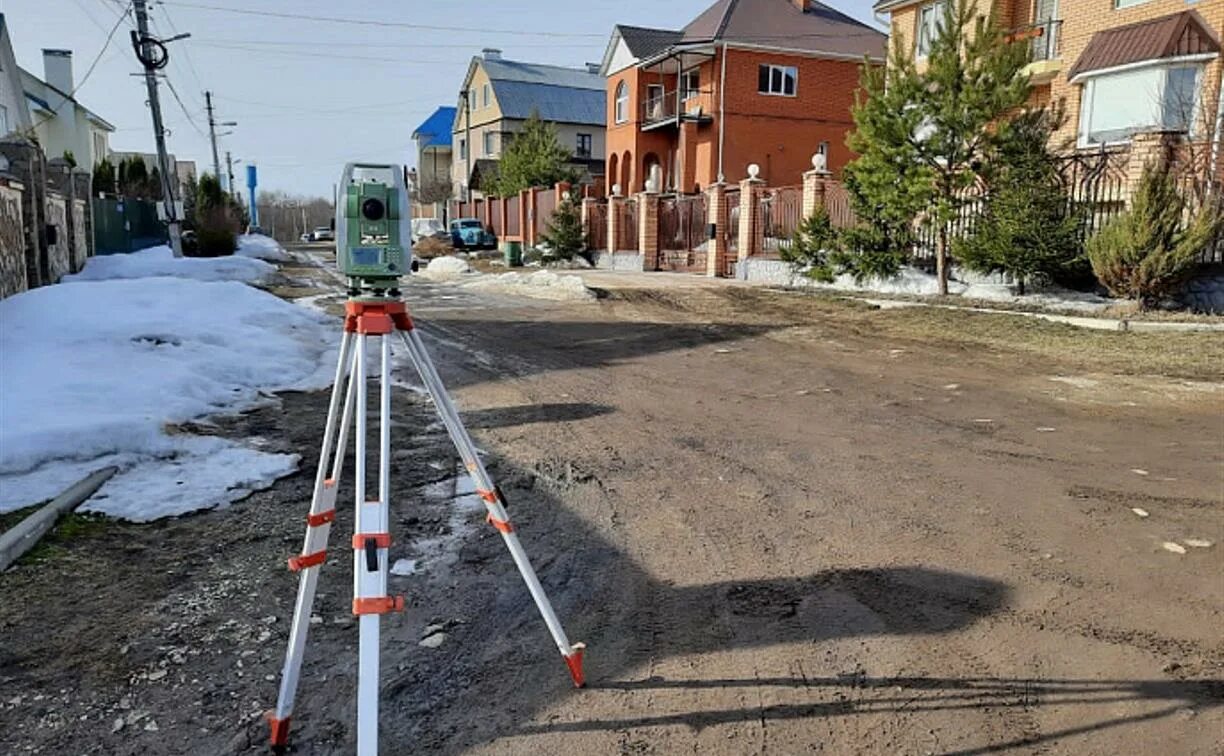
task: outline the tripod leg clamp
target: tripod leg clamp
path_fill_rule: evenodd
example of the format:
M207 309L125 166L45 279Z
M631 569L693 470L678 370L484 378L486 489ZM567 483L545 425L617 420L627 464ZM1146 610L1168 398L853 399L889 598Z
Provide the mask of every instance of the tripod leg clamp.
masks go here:
M308 514L307 519L308 526L313 527L318 527L325 524L329 524L334 522L336 515L335 508L316 514Z
M486 519L495 529L504 534L512 533L514 529L511 523L507 520L500 520L489 514Z
M405 604L404 596L383 597L353 599L352 613L357 616L372 614L384 614L392 612L403 612Z
M293 557L288 560L288 566L291 571L296 572L312 567L318 566L324 563L326 558L326 548L315 553Z

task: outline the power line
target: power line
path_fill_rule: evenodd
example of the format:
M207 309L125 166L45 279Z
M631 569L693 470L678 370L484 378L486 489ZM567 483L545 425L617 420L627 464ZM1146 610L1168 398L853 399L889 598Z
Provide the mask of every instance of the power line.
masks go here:
M220 49L244 51L255 54L288 57L307 58L319 60L349 60L367 62L385 62L427 65L458 65L467 61L425 60L419 60L389 57L320 54L316 52L300 52L288 50L266 50L261 48L223 43L197 43L201 46Z
M197 90L201 90L205 89L194 65L188 50L189 44L185 38L180 47L186 67ZM163 6L162 11L165 21L170 29L172 36L179 36L179 31L170 16L168 11ZM158 25L155 18L153 22L155 26Z
M184 103L177 91L168 77L163 77L167 87L171 92L174 98L180 107L188 122L201 137L208 138L202 129L196 122Z
M394 43L340 42L329 40L281 40L221 38L217 40L209 40L205 38L205 42L220 42L230 44L263 45L270 46L299 46L316 50L322 47L390 48L401 49L408 47L415 49L454 49L473 50L473 43L421 43L414 41L410 44L402 42ZM514 48L549 49L568 47L590 49L591 43L567 43L549 42L545 43L516 43Z
M169 5L197 9L293 20L325 22L335 24L400 28L430 31L440 31L464 33L486 33L486 30L461 27L427 25L385 20L371 20L318 16L237 8L182 2L163 1L162 5ZM578 33L514 30L497 29L498 34L513 36L557 38L591 38L606 39L608 35L597 33Z

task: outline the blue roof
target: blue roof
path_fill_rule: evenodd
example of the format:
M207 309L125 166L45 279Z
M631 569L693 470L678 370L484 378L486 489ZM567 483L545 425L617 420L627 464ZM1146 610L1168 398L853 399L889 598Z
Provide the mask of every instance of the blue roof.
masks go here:
M449 106L441 106L413 132L412 137L419 140L421 147L448 147L452 145L451 134L451 127L456 116L457 108Z
M606 123L606 95L603 89L591 89L511 81L494 80L493 86L503 117L513 119L528 119L534 110L542 120L551 122L597 125L603 127Z

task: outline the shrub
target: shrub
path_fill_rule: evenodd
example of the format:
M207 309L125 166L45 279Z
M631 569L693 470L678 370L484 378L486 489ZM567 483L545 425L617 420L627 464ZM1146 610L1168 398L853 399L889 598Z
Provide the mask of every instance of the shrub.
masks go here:
M586 241L581 219L581 211L567 192L552 216L543 237L550 247L544 260L569 260L586 249Z
M1166 161L1144 168L1129 210L1116 217L1089 240L1087 251L1094 272L1100 281L1114 296L1135 299L1144 309L1157 305L1162 298L1174 292L1195 268L1198 256L1221 227L1221 214L1213 208L1204 208L1188 214L1185 199L1178 193L1175 180Z
M833 271L829 264L829 255L836 250L837 242L837 232L833 227L827 209L819 205L812 215L802 221L792 238L792 244L780 250L782 259L795 265L806 267L806 275L816 280L828 283L833 281Z
M197 239L196 256L213 257L231 255L236 248L236 236L239 229L239 221L231 206L232 202L222 190L216 177L205 173L199 178L195 207L195 220Z

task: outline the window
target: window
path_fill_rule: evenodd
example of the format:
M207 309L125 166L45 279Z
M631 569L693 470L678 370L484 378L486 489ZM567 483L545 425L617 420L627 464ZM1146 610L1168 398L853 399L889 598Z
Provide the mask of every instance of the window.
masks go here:
M797 67L762 64L759 68L758 91L762 94L785 96L795 96L797 87Z
M495 144L495 132L487 131L483 135L483 154L486 156L491 156L494 154Z
M95 164L107 158L107 141L105 133L96 131L93 134L93 161ZM0 128L0 133L4 130Z
M700 80L699 69L694 68L683 73L681 77L681 83L682 99L686 100L695 97L699 94L700 86Z
M467 93L468 95L468 104L467 102L469 112L476 109L477 101L476 93L475 89L469 89Z
M7 135L10 131L9 127L7 107L0 105L0 135Z
M1140 5L1149 1L1150 0L1115 0L1115 8L1121 9L1124 8Z
M482 107L487 108L491 106L491 85L487 83L483 85L482 92Z
M460 138L458 148L459 146L459 158L462 160L466 160L467 156L467 147L466 140Z
M937 0L926 5L921 8L916 36L917 45L916 52L918 57L926 57L929 53L933 43L941 34L947 4L946 0Z
M1127 141L1132 135L1148 130L1192 131L1200 101L1202 67L1197 65L1155 65L1091 77L1082 85L1079 144L1085 146Z
M589 158L592 154L592 135L580 133L577 135L576 156L582 158Z
M629 100L627 84L622 80L618 85L615 92L615 124L625 123L628 119Z

